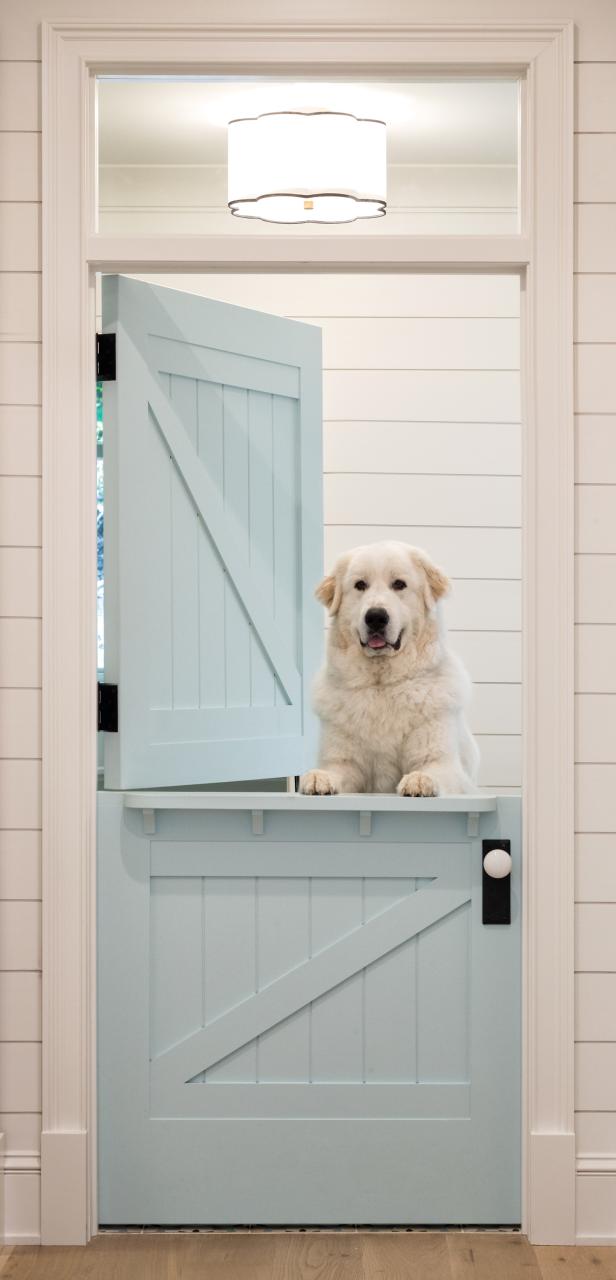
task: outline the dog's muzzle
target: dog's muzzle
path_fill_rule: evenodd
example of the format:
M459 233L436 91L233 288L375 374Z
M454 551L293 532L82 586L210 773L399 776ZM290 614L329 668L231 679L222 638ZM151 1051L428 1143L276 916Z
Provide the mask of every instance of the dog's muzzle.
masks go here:
M373 607L368 609L363 620L366 631L366 639L361 641L362 647L375 651L380 651L388 649L392 649L397 652L401 646L402 631L396 641L392 642L387 639L386 631L390 621L389 615L386 609L379 607Z

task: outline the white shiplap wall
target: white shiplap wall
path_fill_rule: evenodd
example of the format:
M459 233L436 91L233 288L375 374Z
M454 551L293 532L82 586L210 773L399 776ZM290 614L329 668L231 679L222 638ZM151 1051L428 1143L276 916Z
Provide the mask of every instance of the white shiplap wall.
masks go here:
M540 17L572 18L576 23L578 188L576 214L578 346L577 410L577 477L580 487L577 569L577 688L581 700L598 694L593 721L599 727L614 720L616 611L616 352L603 344L616 344L616 198L612 157L616 132L616 14L612 0L542 0ZM0 8L0 348L3 358L0 380L0 474L14 491L11 477L37 478L40 468L38 376L30 344L18 376L12 357L18 345L39 343L40 249L40 183L37 133L40 129L40 22L58 17L55 0L25 0ZM0 913L0 981L13 987L12 997L3 998L0 1032L0 1124L7 1132L6 1216L8 1233L27 1239L38 1231L38 1176L32 1171L40 1145L39 1002L34 986L41 965L37 906L40 899L40 770L36 758L22 758L9 741L0 760ZM586 1168L594 1157L606 1159L606 1171L578 1174L578 1230L582 1236L616 1237L616 1073L612 1071L616 966L604 953L598 972L587 951L588 921L605 944L616 931L616 752L606 761L584 760L577 744L577 875L578 925L577 1029L580 1072L577 1079L578 1147ZM38 515L30 505L31 525L17 537L5 526L0 547L0 687L36 691L40 683L40 545ZM378 15L407 22L493 18L537 18L537 0L532 0L403 0L392 0ZM203 21L203 0L106 0L105 15L109 21ZM312 0L310 18L374 20L377 8L370 0ZM610 486L607 517L592 547L585 541L595 505L587 502L588 486ZM212 20L253 20L252 0L212 0L207 15ZM307 8L286 0L266 0L260 14L279 21ZM91 0L64 0L61 11L65 20L91 20ZM508 534L501 541L500 564L515 564ZM452 568L463 540L441 552ZM477 532L468 528L464 540L473 543ZM501 667L495 666L491 678L502 681ZM465 655L473 672L471 644Z
M445 607L453 644L467 664L476 686L470 719L482 752L481 785L506 791L520 786L520 467L519 280L516 276L355 274L216 276L147 276L159 283L246 306L278 313L319 325L323 333L325 567L329 567L339 553L355 545L384 538L399 538L425 547L453 578L453 592Z
M39 63L32 60L0 64L0 1130L5 1132L6 1154L5 1188L7 1231L17 1237L36 1238L39 1220L39 1173L41 1086L40 794L41 574L40 445L40 168Z
M576 391L577 570L576 651L576 777L576 1124L579 1165L578 1230L585 1235L616 1237L616 542L616 61L580 63L577 68L576 154L577 158Z

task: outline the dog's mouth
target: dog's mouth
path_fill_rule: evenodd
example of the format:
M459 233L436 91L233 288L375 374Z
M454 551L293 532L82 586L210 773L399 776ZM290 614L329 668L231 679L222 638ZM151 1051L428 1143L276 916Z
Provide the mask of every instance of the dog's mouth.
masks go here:
M360 641L362 647L375 651L381 651L389 649L397 653L401 646L403 631L401 630L395 642L389 642L382 633L371 633L365 641Z

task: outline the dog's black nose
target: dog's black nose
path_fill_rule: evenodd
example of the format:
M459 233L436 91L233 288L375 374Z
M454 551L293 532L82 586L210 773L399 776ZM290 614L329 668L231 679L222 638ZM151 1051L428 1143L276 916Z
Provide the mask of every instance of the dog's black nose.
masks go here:
M385 629L389 621L389 613L383 608L373 607L366 612L365 619L366 625L371 632L379 632Z

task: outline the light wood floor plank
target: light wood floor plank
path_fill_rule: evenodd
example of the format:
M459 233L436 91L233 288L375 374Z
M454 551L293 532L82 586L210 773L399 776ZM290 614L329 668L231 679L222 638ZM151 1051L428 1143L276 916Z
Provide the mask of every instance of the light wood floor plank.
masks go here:
M531 1247L523 1236L485 1233L308 1233L124 1234L99 1236L86 1248L16 1246L0 1250L0 1280L616 1280L616 1248L583 1246L574 1248Z
M427 1233L395 1233L390 1235L380 1234L365 1234L360 1237L361 1241L365 1280L451 1280L451 1274L446 1235Z
M364 1280L360 1240L358 1234L337 1232L329 1234L324 1233L276 1236L278 1247L272 1280Z
M616 1248L585 1246L565 1247L535 1246L535 1252L540 1268L541 1280L616 1280Z
M499 1233L486 1233L450 1233L446 1236L451 1270L451 1280L542 1280L533 1249L524 1236Z

